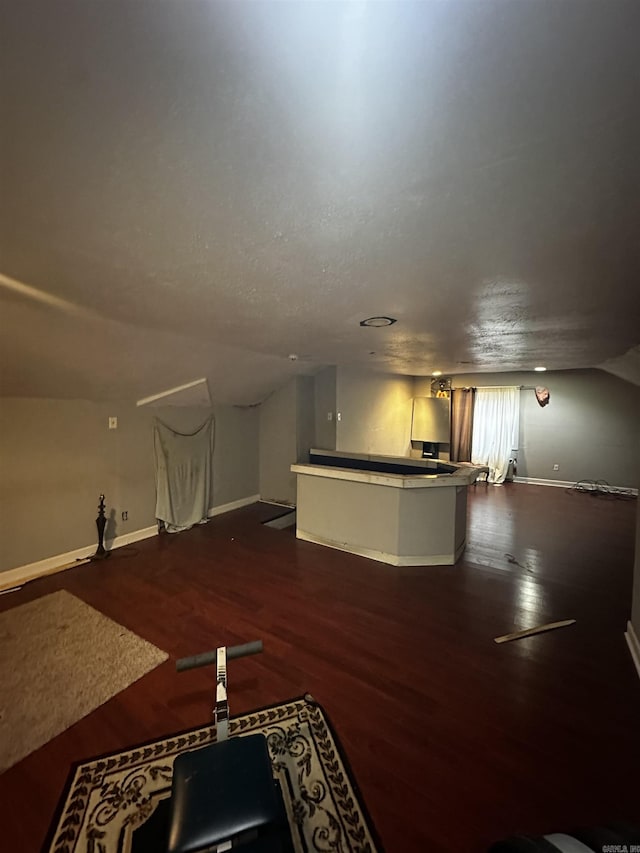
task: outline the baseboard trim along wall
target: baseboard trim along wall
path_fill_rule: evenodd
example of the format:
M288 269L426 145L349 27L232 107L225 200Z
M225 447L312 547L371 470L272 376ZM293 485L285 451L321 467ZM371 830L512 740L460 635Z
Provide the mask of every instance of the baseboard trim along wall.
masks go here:
M217 506L209 509L208 513L208 517L211 518L216 516L260 501L260 495L256 494Z
M434 566L441 565L454 565L460 557L466 546L466 542L462 543L455 553L423 556L407 556L391 554L382 551L355 546L321 537L296 528L296 537L305 541L360 556L390 565L400 567Z
M513 478L513 482L517 483L537 485L559 487L569 488L576 484L575 482L534 478L516 476Z
M21 586L28 582L37 578L69 569L81 564L95 553L98 544L93 544L35 562L1 572L0 577L0 591ZM105 543L109 551L158 535L157 524L148 527L125 533L111 541L107 539ZM247 497L210 508L207 514L209 518L255 503L260 499L260 495L252 495Z
M565 488L571 488L576 485L576 481L563 481L537 478L521 477L517 476L513 478L513 482L518 483ZM613 492L638 496L638 489L619 486L608 486L607 488ZM590 490L585 480L584 490Z
M84 547L12 569L0 572L0 591L8 588L19 587L30 581L43 576L56 573L78 565L95 553L97 546L94 542L93 545Z
M640 642L636 634L632 624L629 620L627 624L627 630L625 633L626 640L639 677L640 677Z

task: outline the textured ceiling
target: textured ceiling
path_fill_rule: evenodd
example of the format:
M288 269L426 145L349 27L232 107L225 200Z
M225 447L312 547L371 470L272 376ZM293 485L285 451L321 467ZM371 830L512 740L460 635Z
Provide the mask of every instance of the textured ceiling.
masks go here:
M335 363L412 374L529 369L541 362L551 369L586 367L617 359L640 342L640 57L640 4L636 0L417 2L275 2L1 0L2 122L0 236L0 352L4 395L136 399L206 376L214 401L256 403L293 373ZM359 320L380 313L399 320L388 329L360 328Z

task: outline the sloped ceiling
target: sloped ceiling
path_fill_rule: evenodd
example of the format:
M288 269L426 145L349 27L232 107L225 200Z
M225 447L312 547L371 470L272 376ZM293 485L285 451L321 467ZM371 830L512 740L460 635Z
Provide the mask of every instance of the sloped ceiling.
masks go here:
M639 56L640 6L635 0L418 2L277 2L1 0L2 124L0 238L0 349L3 395L136 399L206 376L214 401L256 403L293 373L335 363L410 374L530 369L540 362L553 369L593 366L619 357L640 342ZM399 320L388 329L360 328L359 320L381 313Z
M630 383L640 386L640 346L636 346L620 356L606 361L601 365L599 365L600 368L619 377Z

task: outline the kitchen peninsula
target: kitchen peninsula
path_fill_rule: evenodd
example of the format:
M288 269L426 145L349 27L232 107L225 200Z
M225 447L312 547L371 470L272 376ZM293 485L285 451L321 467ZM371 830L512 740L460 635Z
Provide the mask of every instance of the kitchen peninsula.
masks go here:
M297 476L297 538L356 554L396 566L451 565L458 560L466 545L466 527L467 487L475 481L478 469L432 460L311 449L309 464L292 464L291 469Z

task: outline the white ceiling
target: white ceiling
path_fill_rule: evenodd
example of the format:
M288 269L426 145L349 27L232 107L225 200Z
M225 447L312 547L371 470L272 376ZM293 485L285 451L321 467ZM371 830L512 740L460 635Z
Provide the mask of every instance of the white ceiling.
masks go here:
M529 369L541 362L552 370L590 366L617 359L640 342L640 52L640 2L611 0L488 0L424 2L209 2L205 0L1 0L2 124L0 238L0 350L3 395L137 399L206 376L214 401L256 403L293 373L335 363L412 374ZM380 313L399 320L388 329L361 328L358 320Z

